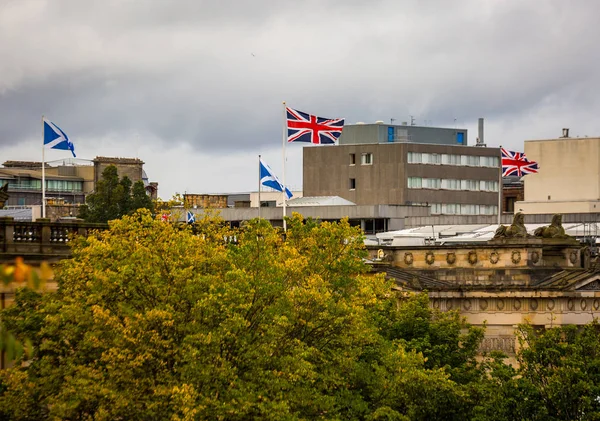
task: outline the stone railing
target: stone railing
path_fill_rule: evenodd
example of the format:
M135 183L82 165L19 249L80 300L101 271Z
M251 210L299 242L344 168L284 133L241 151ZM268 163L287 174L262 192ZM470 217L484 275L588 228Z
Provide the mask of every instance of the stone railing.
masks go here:
M69 243L75 235L86 235L93 230L102 230L108 227L104 224L93 224L82 222L51 222L47 219L39 219L35 222L17 221L10 217L1 217L0 222L0 262L12 260L16 256L38 257L44 260L69 256L71 252Z

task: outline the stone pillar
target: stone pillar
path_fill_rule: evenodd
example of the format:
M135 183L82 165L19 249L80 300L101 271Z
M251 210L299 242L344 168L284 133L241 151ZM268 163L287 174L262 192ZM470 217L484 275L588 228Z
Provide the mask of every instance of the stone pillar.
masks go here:
M13 250L14 246L14 218L10 217L0 217L0 251L5 252L9 252Z
M39 226L40 231L41 235L41 240L40 253L52 253L51 236L51 230L50 219L46 218L39 218L35 221Z

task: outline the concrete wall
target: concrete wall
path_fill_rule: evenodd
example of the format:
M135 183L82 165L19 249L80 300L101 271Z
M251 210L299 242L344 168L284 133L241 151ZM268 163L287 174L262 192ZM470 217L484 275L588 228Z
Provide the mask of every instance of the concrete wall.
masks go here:
M543 202L564 201L580 202L589 200L596 201L600 200L600 138L562 138L547 140L534 140L526 141L524 149L528 159L538 162L540 168L538 174L524 176L525 202ZM536 205L536 210L540 207Z
M377 204L404 205L408 202L419 203L454 203L498 205L498 193L472 191L412 189L407 189L407 177L449 178L464 179L489 180L496 181L499 177L498 168L470 167L464 166L422 164L407 164L407 155L408 151L431 153L488 156L499 156L498 148L483 148L411 143L383 143L378 144L344 145L322 147L304 147L303 152L303 190L305 196L339 196L360 205L373 205ZM367 153L373 154L373 163L369 165L361 165L361 156ZM350 179L355 179L355 188L351 189ZM354 154L355 163L351 164L351 154Z

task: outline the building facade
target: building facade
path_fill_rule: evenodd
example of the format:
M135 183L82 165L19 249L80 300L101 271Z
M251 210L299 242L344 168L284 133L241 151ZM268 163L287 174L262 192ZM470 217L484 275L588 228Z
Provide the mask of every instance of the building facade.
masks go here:
M493 215L498 213L499 165L499 148L489 148L415 143L372 143L370 144L342 145L323 147L304 147L303 152L303 184L305 196L338 196L360 205L430 205L432 215Z
M515 205L522 213L529 214L580 213L600 213L600 137L588 138L576 138L564 137L556 139L524 141L524 150L529 160L538 162L540 168L538 173L524 176L524 200Z
M345 125L338 142L341 145L372 143L396 143L405 142L467 146L467 137L468 133L466 129L444 128L408 125L406 122L400 125L387 125L382 122L378 122L373 124L363 124Z

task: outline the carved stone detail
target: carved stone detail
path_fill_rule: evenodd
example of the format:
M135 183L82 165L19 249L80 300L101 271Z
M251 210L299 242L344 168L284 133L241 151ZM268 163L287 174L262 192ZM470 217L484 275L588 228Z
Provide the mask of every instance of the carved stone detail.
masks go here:
M451 310L453 307L453 303L452 299L447 299L446 302L446 308L447 310Z
M480 351L482 352L501 351L512 355L515 351L515 340L514 336L499 336L497 337L484 337L480 346Z
M580 302L580 304L581 310L585 310L587 307L587 301L584 299L583 298Z
M567 309L571 311L574 309L574 303L572 299L569 299L567 302Z
M562 226L562 214L554 214L550 225L537 228L534 232L534 236L538 237L547 238L570 238L570 236L566 235L564 228Z
M493 251L490 255L489 261L493 264L494 264L498 263L499 259L499 254L497 251Z
M479 309L482 310L486 310L488 307L488 303L486 299L480 299L479 302Z
M433 252L432 251L428 251L425 256L425 260L428 265L432 265L435 261L435 256Z
M521 254L519 250L513 250L511 256L511 260L514 264L518 264L521 260Z
M577 252L575 251L571 251L569 255L569 260L571 264L575 264L577 260Z
M468 252L468 260L471 265L472 265L476 264L478 260L477 253L477 252L473 250Z
M456 261L456 256L455 252L448 252L446 256L446 262L451 265L455 263Z
M546 305L547 309L552 311L555 307L555 303L554 299L549 299Z
M540 259L540 255L538 251L533 251L531 254L531 259L532 263L536 264L538 263Z
M406 252L404 255L404 263L408 265L412 265L413 261L413 256L411 252Z
M521 306L521 300L519 299L515 299L513 303L513 306L515 310L520 310Z
M525 238L529 237L524 222L524 216L521 212L517 212L514 217L512 224L509 226L500 225L497 229L493 238Z
M497 299L496 306L498 310L503 310L504 308L504 300L502 299Z
M529 306L530 309L534 311L537 310L538 306L538 302L537 299L530 299Z
M465 299L463 303L463 308L468 311L469 310L470 310L472 304L470 299Z

